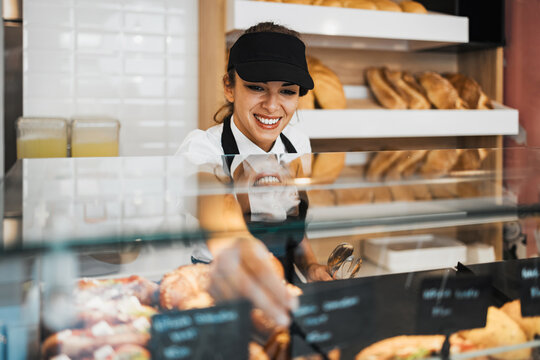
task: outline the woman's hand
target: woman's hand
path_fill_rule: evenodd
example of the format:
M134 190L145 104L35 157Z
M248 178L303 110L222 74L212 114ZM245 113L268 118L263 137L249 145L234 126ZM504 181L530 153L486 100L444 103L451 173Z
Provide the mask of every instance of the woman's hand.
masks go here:
M252 301L253 305L275 321L277 325L288 326L290 322L289 312L298 306L298 298L290 294L272 262L272 256L266 248L259 240L248 237L243 237L235 240L216 255L211 265L211 275L209 292L217 300L226 300L244 297Z
M320 281L329 281L333 280L329 273L328 272L326 266L318 264L319 263L313 263L309 265L308 265L306 269L305 273L307 280L311 282Z

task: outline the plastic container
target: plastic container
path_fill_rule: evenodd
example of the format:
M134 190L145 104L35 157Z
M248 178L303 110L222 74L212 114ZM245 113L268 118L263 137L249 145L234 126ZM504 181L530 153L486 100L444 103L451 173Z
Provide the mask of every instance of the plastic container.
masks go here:
M30 118L20 117L17 122L17 159L28 158L48 158L67 157L68 128L66 119L56 118Z
M455 267L458 262L466 262L467 256L467 247L462 243L457 240L447 237L428 235L418 235L372 239L365 241L364 246L364 255L377 265L382 266L394 272L406 272L440 268Z
M71 153L72 157L111 157L119 155L119 132L120 124L118 120L110 118L75 118L72 123L71 134Z

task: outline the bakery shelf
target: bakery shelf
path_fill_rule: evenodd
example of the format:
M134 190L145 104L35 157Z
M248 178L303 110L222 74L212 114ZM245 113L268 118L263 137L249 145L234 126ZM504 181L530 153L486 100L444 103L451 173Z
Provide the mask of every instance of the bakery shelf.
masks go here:
M468 136L503 135L514 135L518 133L518 111L500 104L494 103L495 109L491 110L395 110L377 109L361 110L357 109L337 110L298 110L299 121L296 125L312 139L339 138L380 138L413 137Z
M468 29L468 18L435 13L421 14L405 13L307 5L276 3L272 2L247 0L228 0L226 31L231 42L244 30L258 22L267 21L272 21L286 26L290 26L304 35L304 39L309 46L324 47L343 47L361 49L374 49L400 51L411 51L429 49L457 43L467 43L469 38Z
M411 202L399 201L387 203L374 203L354 205L326 206L311 206L308 211L308 218L307 235L311 239L379 233L384 232L402 231L486 224L501 222L514 221L518 219L516 210L515 199L507 198L502 202L491 197L483 198L457 199L447 199ZM492 209L491 214L485 209ZM345 226L348 222L350 226Z

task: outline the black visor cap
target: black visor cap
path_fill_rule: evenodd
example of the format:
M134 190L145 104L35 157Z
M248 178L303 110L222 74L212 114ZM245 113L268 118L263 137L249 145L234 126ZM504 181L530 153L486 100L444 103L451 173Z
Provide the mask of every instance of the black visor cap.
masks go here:
M294 36L280 33L270 32L246 33L240 37L233 46L230 51L228 70L235 69L241 79L252 82L283 81L296 84L303 88L310 90L315 86L309 73L305 56L305 45L301 40Z

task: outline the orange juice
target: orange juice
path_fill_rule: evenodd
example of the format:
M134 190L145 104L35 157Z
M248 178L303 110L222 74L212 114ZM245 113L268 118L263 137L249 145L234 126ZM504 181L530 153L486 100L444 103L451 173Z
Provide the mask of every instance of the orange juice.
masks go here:
M72 157L107 157L118 156L119 151L118 148L118 141L105 141L103 142L72 142Z
M17 159L26 158L48 158L67 157L67 138L17 138Z

